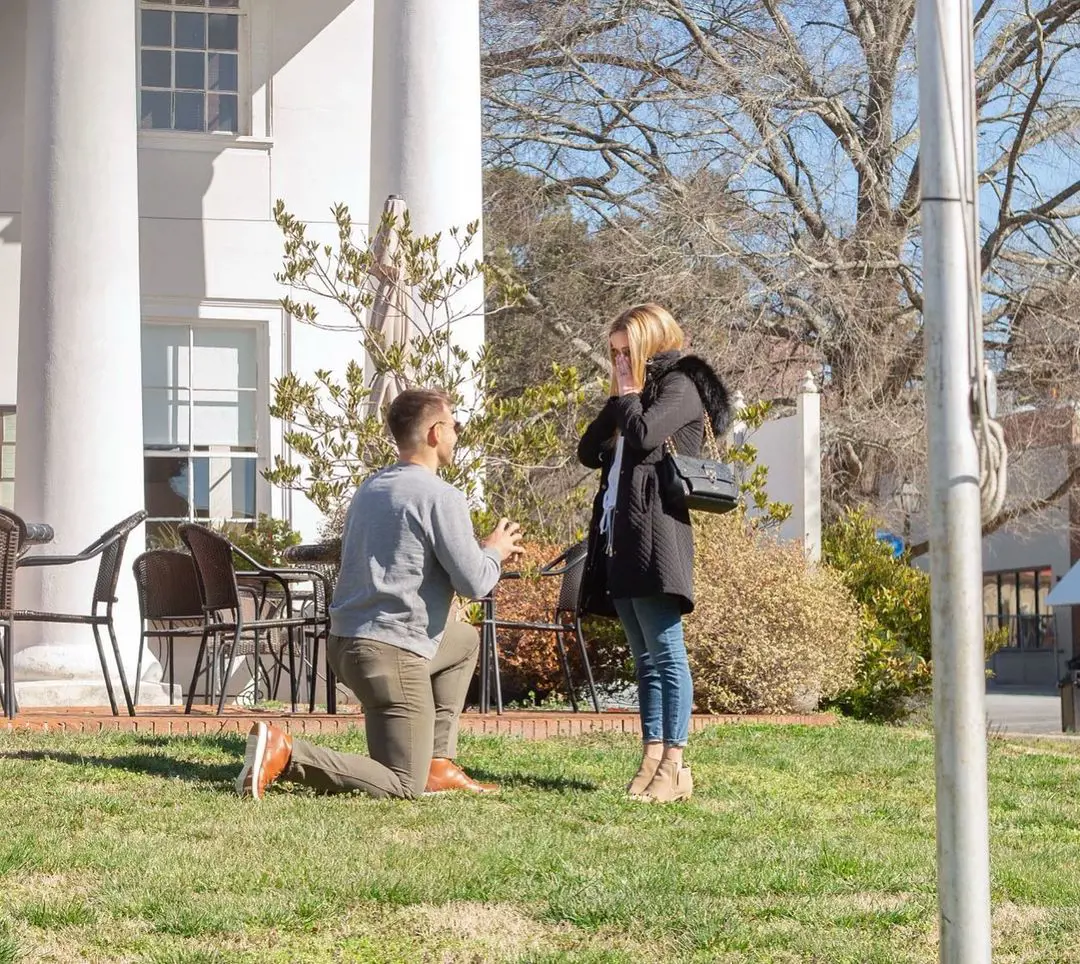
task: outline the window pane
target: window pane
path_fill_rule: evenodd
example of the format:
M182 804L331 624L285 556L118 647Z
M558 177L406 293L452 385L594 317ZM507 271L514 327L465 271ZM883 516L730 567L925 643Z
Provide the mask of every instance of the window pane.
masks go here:
M172 84L172 53L167 50L143 50L141 54L141 82L144 87L155 87L170 88Z
M256 389L256 332L250 329L208 328L198 327L194 329L193 386L202 389Z
M190 519L190 469L189 460L185 458L144 458L144 481L145 507L150 517Z
M1000 610L1003 616L1014 616L1017 612L1015 573L1008 572L1000 574L1001 589L1000 592Z
M1051 569L1044 569L1039 571L1038 576L1038 601L1040 614L1047 614L1051 613L1053 609L1046 601L1047 597L1053 586L1053 573Z
M238 91L238 58L236 54L220 53L209 53L209 77L208 90L234 92Z
M208 108L208 122L207 129L211 131L221 131L234 133L238 132L238 99L236 95L230 94L209 94L207 98Z
M204 0L174 0L178 6L193 6L202 7L206 5Z
M175 87L184 89L204 90L206 86L205 55L200 52L196 53L188 52L176 52L176 70Z
M200 93L176 93L174 97L175 121L174 126L176 130L189 131L204 131L204 95Z
M218 50L238 50L238 29L239 17L229 14L210 14L208 18L209 22L209 47Z
M209 0L209 7L239 8L239 0Z
M179 48L198 49L206 49L206 14L187 12L179 12L175 15L175 46Z
M143 385L155 388L190 387L189 369L190 357L189 344L190 330L187 325L165 325L153 324L143 326L141 343Z
M151 91L143 89L140 93L140 127L144 129L167 130L172 127L171 116L171 108L172 94L166 91Z
M166 11L144 10L141 14L141 43L145 46L152 46L169 47L172 43L172 14Z
M12 412L4 413L0 420L0 431L5 442L11 443L16 441L16 415ZM1048 580L1050 575L1048 570L1047 574Z
M10 444L6 444L0 447L0 479L9 480L14 479L15 473L15 446Z
M0 483L0 505L11 510L14 506L14 482L4 481Z
M193 472L194 506L196 518L226 519L255 519L255 497L257 473L257 464L255 459L234 459L226 457L192 459Z
M256 435L255 392L235 392L198 390L193 393L192 443L194 447L209 447L222 446L228 449L241 448L255 451Z
M1036 574L1032 570L1019 573L1019 588L1018 611L1023 614L1035 614L1035 582Z
M185 389L143 388L143 401L144 443L147 448L171 450L186 450L190 443L190 395Z

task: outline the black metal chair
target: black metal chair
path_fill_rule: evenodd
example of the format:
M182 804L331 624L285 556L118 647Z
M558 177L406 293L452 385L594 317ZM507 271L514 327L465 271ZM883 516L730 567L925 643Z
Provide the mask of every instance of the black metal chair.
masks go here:
M303 666L304 654L298 651L297 632L303 642L305 633L316 622L312 616L299 615L294 607L293 586L297 582L321 578L316 572L302 569L273 569L262 565L222 536L198 524L187 523L180 526L180 534L194 561L205 622L184 712L190 713L209 638L214 637L215 645L210 664L211 696L217 691L218 665L220 661L222 675L217 711L223 713L226 690L225 670L235 655L253 655L254 703L258 702L262 633L268 634L266 650L280 669L286 657L289 665L291 707L295 713L299 694L299 679L296 664L298 654ZM253 618L246 619L241 594L253 605ZM286 634L286 644L274 646L272 634ZM234 555L251 568L245 571L236 571ZM245 653L247 637L250 633L252 653ZM216 642L220 637L226 641L219 647Z
M309 712L314 712L317 682L320 644L328 646L330 620L329 612L340 564L341 543L339 539L328 542L293 546L284 550L283 557L288 562L302 564L306 570L316 573L321 577L313 581L311 597L307 604L314 624L307 632L311 642L311 663L309 688ZM327 712L334 715L337 711L337 679L329 663L328 648L324 653L324 676L326 683Z
M13 664L14 650L14 586L16 565L21 543L21 530L13 514L1 513L0 518L0 634L0 662L2 666L3 684L0 688L0 701L7 719L13 719L16 711Z
M481 601L483 610L480 663L480 710L485 713L490 710L492 682L495 690L497 713L502 713L502 696L497 637L498 628L550 631L555 635L557 650L573 711L577 713L578 708L564 636L572 634L577 644L594 710L600 712L599 701L582 631L579 598L587 551L587 543L579 541L537 571L538 578L561 577L561 583L551 622L530 622L498 619L496 613L496 589ZM518 572L504 572L502 579L518 579L524 576Z
M174 639L202 639L206 621L202 606L197 574L192 555L178 550L158 549L145 552L135 559L133 569L139 603L141 629L134 697L137 705L144 652L150 638L164 642L168 670L169 702L172 706L175 681Z
M88 625L92 628L113 716L119 714L100 631L104 626L109 634L127 709L130 716L135 716L134 704L124 669L114 626L113 607L117 601L116 592L126 544L131 532L146 519L147 512L140 510L111 528L80 553L68 556L36 555L23 555L18 562L18 568L34 567L65 566L99 558L99 566L89 613L79 614L15 610L14 617L16 621ZM104 612L99 612L99 606L104 606Z

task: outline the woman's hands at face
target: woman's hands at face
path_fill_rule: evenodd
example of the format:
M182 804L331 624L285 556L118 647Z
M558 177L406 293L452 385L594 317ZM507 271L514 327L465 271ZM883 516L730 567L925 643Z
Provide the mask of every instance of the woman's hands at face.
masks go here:
M616 379L619 395L623 396L631 394L636 394L641 391L641 387L637 382L632 373L629 355L620 353L615 356L615 365Z

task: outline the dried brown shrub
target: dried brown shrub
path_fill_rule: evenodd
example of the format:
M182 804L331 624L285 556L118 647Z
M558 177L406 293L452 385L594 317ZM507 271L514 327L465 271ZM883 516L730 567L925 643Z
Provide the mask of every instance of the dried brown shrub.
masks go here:
M499 627L498 634L500 668L504 700L520 700L532 693L539 700L554 694L565 696L565 687L553 633ZM501 581L496 592L497 618L516 621L551 622L562 577L539 577L534 574L538 568L558 556L564 547L529 542L524 559L508 566L526 573L526 578ZM592 669L598 686L610 687L633 678L628 649L618 621L586 619L583 623L583 632ZM564 636L570 656L573 680L580 696L585 694L585 678L572 636Z
M698 517L695 521L695 563L696 611L686 619L685 628L698 710L706 712L747 713L783 713L809 710L853 684L859 641L859 613L855 602L835 572L823 566L807 565L800 546L785 544L750 530L739 515Z

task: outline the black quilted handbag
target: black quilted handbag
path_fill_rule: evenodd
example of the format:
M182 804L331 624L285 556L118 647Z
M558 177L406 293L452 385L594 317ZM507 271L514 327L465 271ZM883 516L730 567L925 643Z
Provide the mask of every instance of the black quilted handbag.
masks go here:
M663 498L669 506L684 506L688 509L714 513L725 513L734 510L738 503L738 486L732 466L720 461L718 448L707 411L704 415L704 427L707 445L711 447L713 458L707 458L705 446L701 455L696 457L678 454L673 439L669 437L665 442L665 453L659 465L659 475Z

